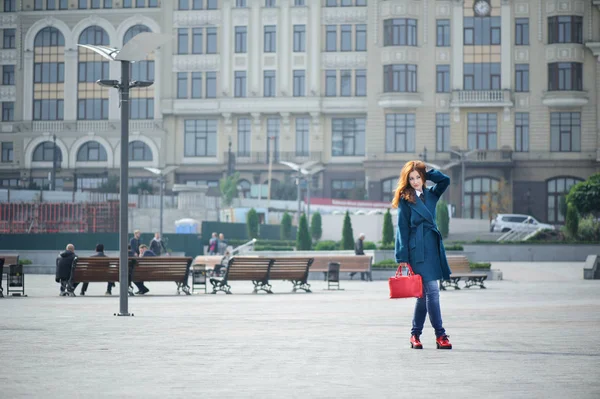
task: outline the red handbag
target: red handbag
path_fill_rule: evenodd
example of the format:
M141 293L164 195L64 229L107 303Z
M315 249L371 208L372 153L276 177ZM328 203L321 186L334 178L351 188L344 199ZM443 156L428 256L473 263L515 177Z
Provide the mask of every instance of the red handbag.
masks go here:
M403 298L410 298L415 297L420 299L423 295L422 277L414 273L410 265L407 265L408 271L406 276L402 275L402 266L399 266L395 276L389 278L390 299Z

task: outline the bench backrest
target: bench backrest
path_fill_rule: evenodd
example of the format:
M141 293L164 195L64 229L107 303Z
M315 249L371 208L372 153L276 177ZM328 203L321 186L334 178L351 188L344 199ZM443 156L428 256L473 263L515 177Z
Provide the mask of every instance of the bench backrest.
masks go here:
M18 264L19 260L19 255L17 254L0 254L0 259L4 260L3 266L7 266L14 265Z
M119 258L103 257L76 257L73 262L71 282L119 282Z
M469 261L467 257L463 255L451 255L447 256L448 264L453 274L464 273L470 273L471 271L469 264Z
M311 267L311 271L319 271L324 272L328 271L328 266L329 262L336 262L340 264L340 272L365 272L371 270L372 256L368 255L333 255L331 256L315 256Z
M207 269L214 269L216 265L218 265L222 264L223 256L219 255L215 256L210 256L212 255L206 256L200 255L195 257L192 264L195 268L196 269L202 265Z
M282 258L272 258L274 261L270 271L269 278L272 280L306 280L310 268L313 262L313 258L280 257Z
M272 258L250 257L232 257L229 262L224 279L228 280L241 280L264 281L268 281L270 269L273 262Z
M136 257L132 275L132 281L171 281L178 282L183 280L188 266L192 261L192 257L160 257L145 257L137 258Z

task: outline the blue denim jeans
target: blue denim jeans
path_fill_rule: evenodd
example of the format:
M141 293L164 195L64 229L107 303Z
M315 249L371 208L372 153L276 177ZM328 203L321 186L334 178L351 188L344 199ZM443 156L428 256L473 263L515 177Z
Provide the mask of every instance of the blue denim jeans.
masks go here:
M413 317L411 335L421 336L426 316L429 314L429 318L432 326L434 328L436 337L445 336L445 329L443 328L439 298L439 284L437 280L426 282L423 283L423 290L424 294L422 298L417 298Z

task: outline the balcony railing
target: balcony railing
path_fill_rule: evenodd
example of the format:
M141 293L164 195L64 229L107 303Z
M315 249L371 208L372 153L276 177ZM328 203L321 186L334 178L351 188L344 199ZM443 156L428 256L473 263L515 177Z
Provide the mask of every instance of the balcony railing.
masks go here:
M451 105L454 106L472 106L476 107L499 106L512 106L511 96L509 90L479 90L467 91L464 90L460 91L453 91Z
M64 130L64 121L33 121L32 126L32 130L35 132L43 132L60 131Z
M313 151L311 152L275 152L273 160L274 164L280 161L294 162L299 164L310 161L322 162L322 152L317 152ZM269 164L269 154L266 152L238 152L232 151L232 155L234 155L234 164ZM228 158L229 152L224 152L224 158L226 165L228 162Z

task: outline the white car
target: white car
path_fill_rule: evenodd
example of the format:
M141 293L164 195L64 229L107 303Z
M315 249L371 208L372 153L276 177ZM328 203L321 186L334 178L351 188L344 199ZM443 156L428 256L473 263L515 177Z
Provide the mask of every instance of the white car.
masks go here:
M529 215L515 214L499 214L495 219L491 221L490 228L490 232L507 232L514 229L522 231L533 231L540 228L545 229L554 230L554 226L537 221L535 218Z

